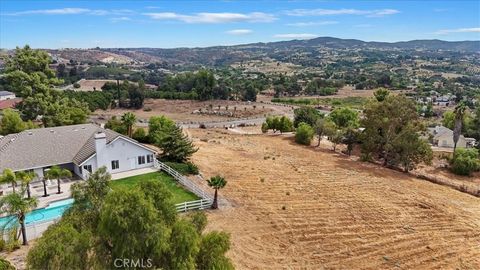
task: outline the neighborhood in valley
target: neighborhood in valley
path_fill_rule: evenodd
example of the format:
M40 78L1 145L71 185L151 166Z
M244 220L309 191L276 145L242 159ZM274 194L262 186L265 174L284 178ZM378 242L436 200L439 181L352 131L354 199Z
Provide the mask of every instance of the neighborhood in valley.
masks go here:
M0 233L0 269L181 269L185 270L270 269L480 269L480 3L475 1L413 2L371 1L343 2L313 1L221 1L186 1L182 3L146 1L49 1L25 2L8 0L0 2Z

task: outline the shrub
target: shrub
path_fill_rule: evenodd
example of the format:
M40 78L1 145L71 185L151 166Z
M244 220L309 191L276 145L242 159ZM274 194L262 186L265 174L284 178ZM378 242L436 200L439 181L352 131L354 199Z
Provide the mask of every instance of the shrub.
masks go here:
M314 135L314 131L312 127L311 126L307 124L302 122L303 123L300 123L296 131L295 136L295 141L300 144L306 145L310 145L311 141L312 140Z
M207 224L207 217L205 213L200 211L194 211L188 215L190 219L192 224L194 225L197 230L197 231L201 235L204 230Z
M480 170L480 164L479 153L477 149L467 149L461 148L456 150L454 157L450 160L451 170L454 173L460 175L471 175L472 172Z
M272 117L267 117L266 122L263 123L261 129L262 127L262 132L264 133L268 131L268 129L273 129L274 131L287 132L293 131L293 124L291 120L287 117L286 116L278 117L280 116L276 116Z
M5 250L6 242L2 237L0 240L0 252Z
M78 83L74 83L73 86L73 87L77 89L81 87L82 86Z
M264 122L261 127L261 129L262 133L266 133L267 132L269 128L268 129L268 124L265 122Z
M5 270L15 270L16 268L7 260L3 258L0 258L0 269Z
M178 172L185 175L188 174L195 174L195 175L199 173L198 167L194 164L191 162L182 163L174 162L165 162L165 164L166 164Z
M8 231L8 240L7 240L5 245L5 249L7 252L11 252L15 250L20 248L20 243L18 239L17 238L17 232L18 228L16 226Z
M317 119L321 118L324 116L319 111L312 107L300 107L302 108L298 108L294 109L294 127L298 127L301 122L307 123L311 126L315 125Z
M139 141L137 142L146 143L148 142L148 137L144 129L142 128L138 128L133 132L132 137L133 139Z

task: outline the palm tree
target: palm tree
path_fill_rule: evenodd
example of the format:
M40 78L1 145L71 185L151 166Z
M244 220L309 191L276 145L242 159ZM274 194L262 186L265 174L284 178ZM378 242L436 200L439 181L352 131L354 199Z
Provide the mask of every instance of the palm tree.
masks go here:
M20 193L14 193L7 195L0 199L0 208L4 209L5 213L14 217L16 221L20 224L21 229L21 233L23 241L23 245L28 245L26 233L25 221L26 215L29 212L37 206L37 198L24 198L24 190ZM3 226L5 227L11 222L9 222Z
M8 169L4 169L2 175L0 175L0 182L3 183L8 184L12 184L13 193L17 192L16 191L15 188L17 184L16 181L16 176L14 172L10 169L6 168Z
M34 172L22 171L18 171L20 172L16 172L16 178L20 180L22 184L22 186L26 189L27 193L27 198L31 198L30 184L32 180L36 177L36 174Z
M136 121L136 115L130 112L126 112L128 113L123 114L121 119L123 123L127 128L127 135L130 137L132 137L132 128Z
M455 156L455 152L458 141L460 137L462 128L463 120L465 114L466 108L465 104L461 101L456 107L454 111L455 117L455 123L453 132L454 150L454 154Z
M47 197L50 195L47 192L46 181L48 178L46 173L43 178L42 176L42 181L44 189L44 195L41 197Z
M207 181L209 186L213 188L214 188L215 192L214 196L214 200L212 205L212 209L217 209L218 207L218 189L224 188L226 186L227 182L224 178L218 175L213 177L212 177L208 180Z
M52 166L46 173L46 177L49 179L57 179L57 184L58 190L57 194L61 194L62 193L61 191L60 180L63 178L72 177L72 173L67 169L61 168L58 166Z

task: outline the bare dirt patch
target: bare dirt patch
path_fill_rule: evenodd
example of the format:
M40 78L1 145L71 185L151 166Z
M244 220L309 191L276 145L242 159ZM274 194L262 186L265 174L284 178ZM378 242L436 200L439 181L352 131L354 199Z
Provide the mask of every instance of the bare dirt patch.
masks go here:
M102 87L108 82L112 82L116 83L116 81L114 80L90 80L82 79L77 82L80 86L79 88L73 90L78 91L102 91Z
M101 110L95 111L94 115L108 118L114 115L119 116L128 111L135 113L138 119L149 119L151 116L164 115L176 121L215 121L253 117L262 117L268 114L284 114L292 109L288 107L260 103L258 102L245 102L218 100L206 101L180 100L147 99L143 107L151 110L149 112L144 109L137 110L123 109L114 109L105 111ZM223 115L192 113L200 110L206 112L218 111L223 112L231 112L234 116L227 116Z
M457 269L480 269L480 199L444 186L437 185L402 173L382 168L372 164L358 162L324 149L319 150L296 145L288 138L281 136L231 134L223 130L205 130L193 129L189 131L200 150L194 155L193 160L207 177L220 173L226 177L229 185L219 193L231 203L217 211L209 212L209 229L221 229L232 234L232 248L229 254L238 269Z

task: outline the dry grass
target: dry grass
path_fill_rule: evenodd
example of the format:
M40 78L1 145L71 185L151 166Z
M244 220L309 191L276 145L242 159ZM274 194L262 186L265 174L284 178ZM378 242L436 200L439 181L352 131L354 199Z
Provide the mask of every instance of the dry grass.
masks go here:
M475 197L398 172L382 168L375 165L355 161L325 149L320 150L296 145L288 138L278 136L226 134L224 130L197 130L189 130L200 150L192 158L206 177L219 173L227 178L229 185L219 193L231 203L209 213L209 229L224 230L232 234L232 248L229 254L238 269L480 269L480 200Z
M291 109L289 108L281 106L258 103L252 103L233 101L218 100L206 101L182 100L146 99L145 102L144 108L150 108L151 111L123 109L116 109L104 111L102 110L97 110L94 115L101 115L105 117L109 117L115 115L119 116L128 111L134 112L139 119L147 119L153 116L160 115L164 115L171 118L176 121L208 121L233 120L237 118L254 117L260 117L266 114L287 112ZM211 115L193 114L192 112L201 109L202 111L213 110L218 110L219 105L222 112L226 111L226 106L228 106L228 111L233 112L235 106L236 108L235 117L230 117L218 115Z

